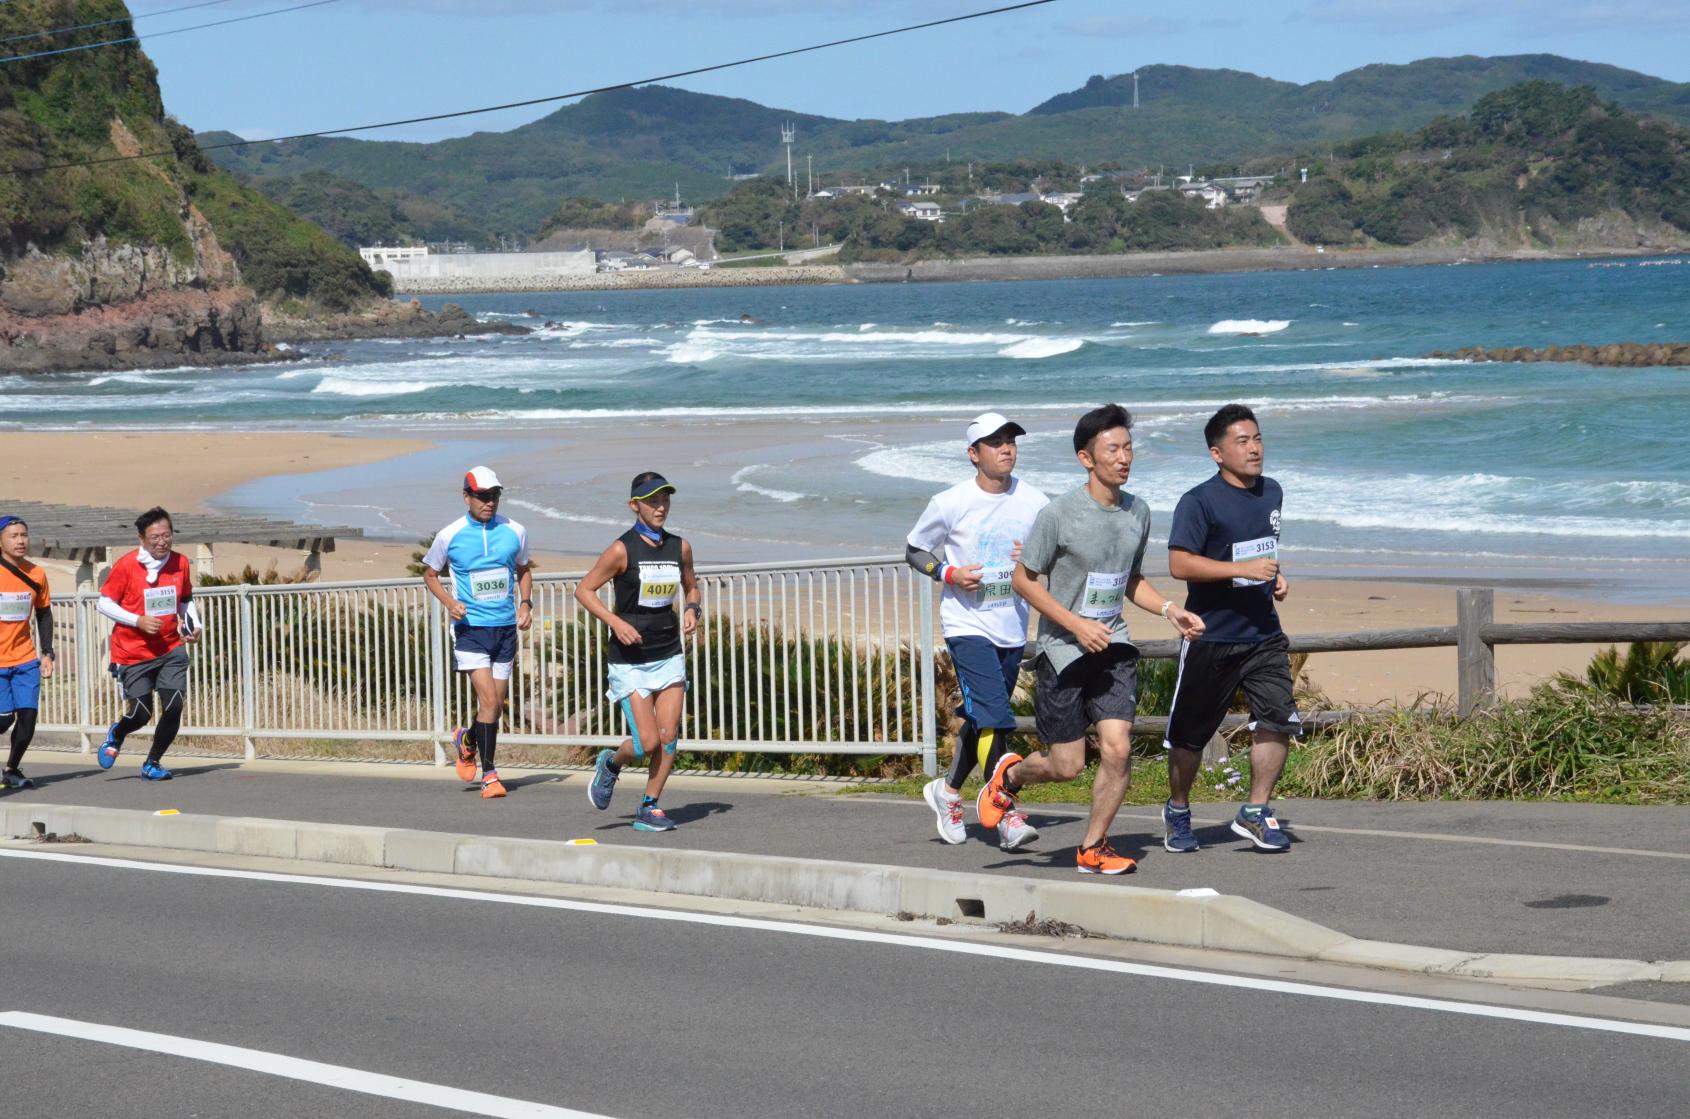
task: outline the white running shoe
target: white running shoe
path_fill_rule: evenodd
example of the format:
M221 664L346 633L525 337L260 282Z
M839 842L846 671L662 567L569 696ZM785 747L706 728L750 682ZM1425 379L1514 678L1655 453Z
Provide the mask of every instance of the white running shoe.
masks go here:
M923 788L923 798L936 815L936 826L939 836L948 844L962 844L966 838L961 795L953 798L946 795L943 778L935 778Z
M1006 813L997 828L1001 850L1015 850L1039 838L1039 832L1027 820L1025 814L1018 810L1013 809Z

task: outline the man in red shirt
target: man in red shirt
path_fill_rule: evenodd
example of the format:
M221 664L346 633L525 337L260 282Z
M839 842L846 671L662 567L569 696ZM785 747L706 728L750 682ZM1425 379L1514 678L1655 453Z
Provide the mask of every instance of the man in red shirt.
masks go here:
M146 780L169 780L173 774L160 763L179 730L187 683L188 656L183 644L198 642L201 626L193 601L189 561L172 550L173 524L166 510L156 507L141 514L136 521L140 547L116 560L102 590L96 609L116 624L110 642L112 674L121 684L125 704L123 716L113 724L96 757L102 769L111 769L126 737L146 725L156 709L158 717L151 750L140 772Z
M55 664L49 589L45 572L28 561L29 535L26 523L16 516L0 516L0 734L10 730L10 751L0 775L0 788L28 788L33 784L18 768L35 730L42 681L52 677ZM39 652L31 633L32 618L39 633Z

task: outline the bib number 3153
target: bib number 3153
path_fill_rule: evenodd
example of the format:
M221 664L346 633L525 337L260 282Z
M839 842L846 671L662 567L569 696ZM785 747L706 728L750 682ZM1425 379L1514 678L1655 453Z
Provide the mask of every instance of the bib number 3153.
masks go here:
M1278 539L1272 536L1236 543L1232 547L1232 562L1239 563L1261 558L1277 559ZM1240 577L1233 577L1231 585L1235 587L1261 586L1267 580L1256 580Z

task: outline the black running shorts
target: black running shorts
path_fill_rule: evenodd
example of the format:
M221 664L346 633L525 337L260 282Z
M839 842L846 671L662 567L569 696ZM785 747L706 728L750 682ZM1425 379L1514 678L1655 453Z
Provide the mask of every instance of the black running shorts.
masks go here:
M1163 746L1202 750L1220 726L1237 692L1243 689L1251 717L1250 729L1299 735L1304 731L1294 699L1287 638L1281 633L1259 643L1237 644L1183 641L1178 674Z
M1108 718L1130 722L1135 718L1138 688L1137 673L1138 649L1126 644L1112 644L1101 652L1085 654L1058 674L1046 656L1040 656L1037 663L1035 702L1035 718L1038 734L1047 746L1081 740L1089 727Z

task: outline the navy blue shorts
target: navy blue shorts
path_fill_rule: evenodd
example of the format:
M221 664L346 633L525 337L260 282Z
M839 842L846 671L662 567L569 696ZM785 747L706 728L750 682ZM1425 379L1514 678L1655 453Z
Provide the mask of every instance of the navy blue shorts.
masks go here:
M458 622L453 625L455 662L458 670L467 672L482 668L490 668L495 679L509 680L517 653L517 629L515 625L484 627Z
M1023 656L1023 647L1001 648L986 638L977 636L945 638L958 679L963 702L956 712L980 729L1014 729L1016 720L1011 703Z

